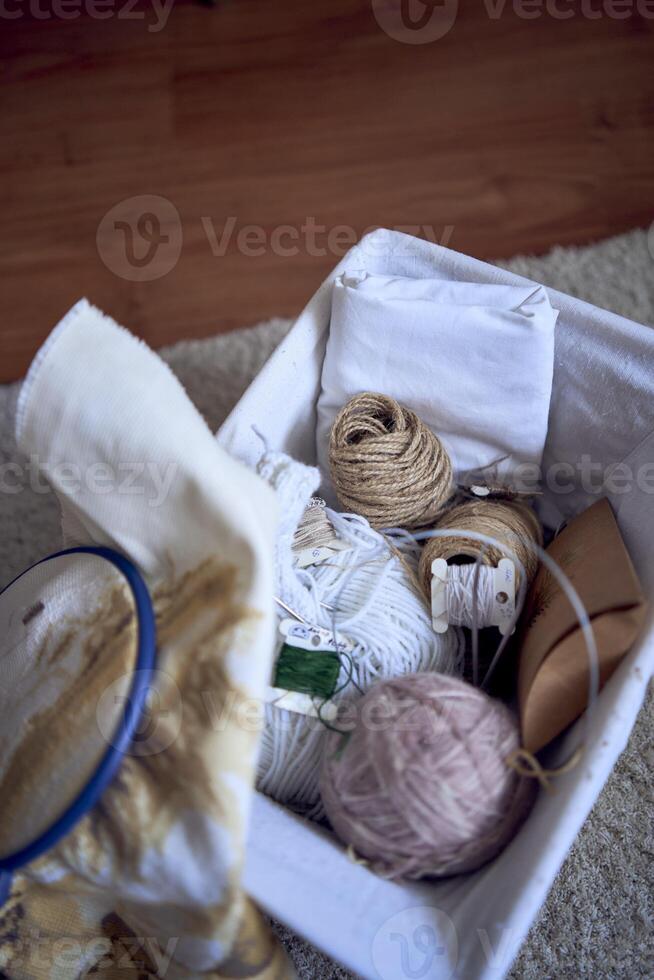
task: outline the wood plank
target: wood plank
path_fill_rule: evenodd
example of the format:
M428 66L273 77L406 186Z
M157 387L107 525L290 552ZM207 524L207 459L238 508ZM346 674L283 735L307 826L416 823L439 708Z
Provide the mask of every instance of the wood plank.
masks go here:
M275 314L294 316L343 252L346 225L353 237L376 225L409 228L483 258L544 251L554 244L587 243L654 219L654 21L635 15L623 20L583 17L576 2L572 19L523 20L509 2L499 18L488 17L489 4L461 4L453 29L437 43L402 45L379 29L369 0L291 0L279 5L260 0L226 0L213 9L178 2L163 30L154 31L153 7L141 2L142 21L115 16L100 22L85 14L71 21L21 18L4 23L0 43L4 82L0 95L5 138L0 148L4 227L0 257L0 382L20 377L51 325L83 294L155 346L250 324ZM179 229L164 221L163 233L182 236L180 260L160 278L139 282L126 279L125 232L109 226L95 242L103 216L121 200L154 194L169 200L179 215ZM207 228L218 237L230 221L234 228L223 255L215 255ZM262 255L243 247L244 227L261 228ZM148 271L166 270L166 250L161 247ZM310 219L323 229L311 238L302 230ZM145 254L147 240L135 239L137 254ZM289 231L274 245L281 226Z

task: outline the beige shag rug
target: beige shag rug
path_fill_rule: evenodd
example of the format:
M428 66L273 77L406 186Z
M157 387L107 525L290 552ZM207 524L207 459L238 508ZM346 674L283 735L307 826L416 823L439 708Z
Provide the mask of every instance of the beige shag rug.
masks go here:
M571 980L645 980L654 976L654 701L650 692L629 744L570 853L512 971L512 978ZM635 231L585 248L558 248L543 258L519 257L500 264L516 272L646 324L654 325L654 232ZM162 352L213 429L217 428L291 325L289 320L277 320L203 341L182 342ZM35 493L27 483L18 493L0 493L0 587L34 561L58 547L58 514L54 496ZM281 926L275 926L296 963L299 976L308 980L348 978L352 975ZM0 387L0 466L17 459L13 436L13 418L18 384Z

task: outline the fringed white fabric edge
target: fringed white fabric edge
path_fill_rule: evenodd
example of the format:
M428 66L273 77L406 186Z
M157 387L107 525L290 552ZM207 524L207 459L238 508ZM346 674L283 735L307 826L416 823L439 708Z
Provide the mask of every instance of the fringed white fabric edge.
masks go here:
M15 437L17 445L20 449L23 434L28 401L36 378L46 358L61 335L74 321L91 309L95 309L86 298L80 298L64 316L54 328L37 352L29 368L20 390L16 406L15 429Z

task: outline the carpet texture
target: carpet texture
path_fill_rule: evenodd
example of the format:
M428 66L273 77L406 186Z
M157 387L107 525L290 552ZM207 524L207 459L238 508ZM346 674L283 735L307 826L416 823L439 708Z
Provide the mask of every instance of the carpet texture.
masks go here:
M509 976L528 980L588 978L607 980L645 980L654 976L654 747L654 699L651 691L626 749L570 853ZM654 230L634 232L585 248L558 248L543 258L520 257L498 265L641 322L654 326ZM58 511L55 499L35 480L29 461L18 457L13 437L13 419L19 384L0 387L0 587L32 562L59 547ZM211 426L215 430L290 327L290 321L276 319L265 324L202 341L183 342L161 352ZM275 926L304 980L337 980L353 976L281 926Z

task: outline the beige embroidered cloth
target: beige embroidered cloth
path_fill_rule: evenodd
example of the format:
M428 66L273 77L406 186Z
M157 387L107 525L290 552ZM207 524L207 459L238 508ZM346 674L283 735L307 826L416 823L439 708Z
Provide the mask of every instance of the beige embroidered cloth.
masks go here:
M15 980L71 980L78 977L137 978L254 977L269 980L293 975L260 915L240 890L246 833L259 739L262 691L269 678L274 625L271 556L276 516L273 494L261 480L225 455L167 367L147 347L82 300L54 331L28 373L17 410L17 440L21 449L38 460L62 504L64 544L107 544L130 557L145 576L153 596L158 634L158 662L153 694L137 745L98 804L56 847L15 876L11 898L0 913L0 974ZM99 699L103 692L89 689L88 698ZM75 751L63 738L62 753Z

